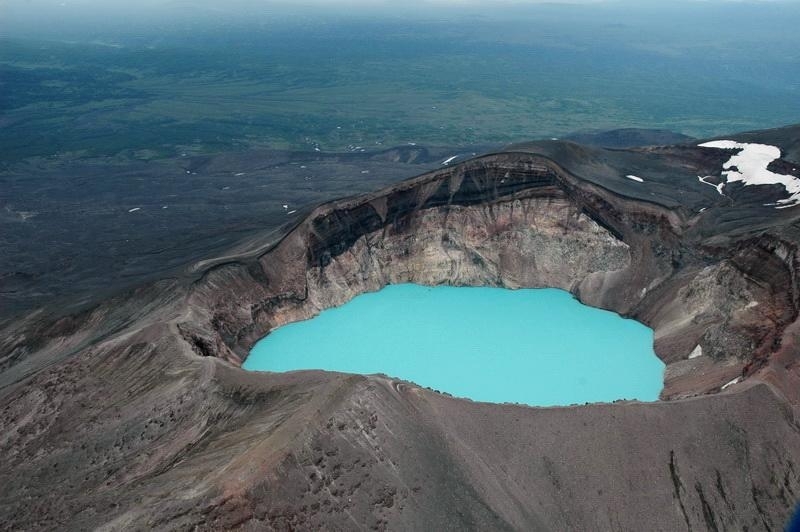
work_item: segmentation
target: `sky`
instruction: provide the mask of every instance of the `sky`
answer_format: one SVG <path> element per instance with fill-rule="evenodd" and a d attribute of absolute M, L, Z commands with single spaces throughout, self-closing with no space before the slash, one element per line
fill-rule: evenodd
<path fill-rule="evenodd" d="M 712 26 L 716 19 L 726 18 L 736 7 L 720 9 L 720 5 L 750 6 L 747 14 L 732 21 L 731 34 L 740 35 L 746 40 L 751 33 L 747 27 L 736 27 L 750 21 L 753 10 L 769 12 L 769 17 L 779 25 L 788 18 L 794 20 L 795 16 L 783 17 L 782 6 L 790 6 L 796 16 L 799 0 L 472 0 L 144 0 L 0 0 L 0 37 L 35 38 L 71 41 L 121 39 L 134 35 L 157 32 L 177 34 L 226 27 L 230 30 L 256 25 L 276 27 L 287 21 L 298 22 L 389 17 L 416 20 L 459 21 L 471 16 L 483 19 L 517 21 L 531 18 L 535 22 L 540 14 L 558 16 L 561 23 L 569 23 L 571 16 L 586 18 L 586 13 L 600 9 L 603 21 L 616 16 L 621 23 L 639 24 L 644 21 L 652 27 L 681 31 L 679 19 L 684 11 L 687 16 L 709 21 Z M 710 16 L 699 11 L 716 8 L 717 12 Z"/>
<path fill-rule="evenodd" d="M 7 19 L 20 16 L 45 16 L 53 14 L 53 10 L 89 11 L 111 13 L 142 13 L 169 10 L 184 10 L 231 13 L 255 11 L 279 7 L 295 7 L 303 5 L 316 6 L 340 6 L 355 5 L 390 10 L 402 11 L 408 7 L 416 9 L 427 6 L 470 5 L 478 7 L 498 6 L 515 4 L 530 5 L 557 4 L 603 4 L 656 5 L 666 3 L 661 0 L 402 0 L 254 0 L 137 0 L 133 3 L 129 0 L 0 0 L 0 16 Z M 798 0 L 671 0 L 669 4 L 682 3 L 736 2 L 751 1 L 755 3 L 774 2 L 789 2 Z"/>

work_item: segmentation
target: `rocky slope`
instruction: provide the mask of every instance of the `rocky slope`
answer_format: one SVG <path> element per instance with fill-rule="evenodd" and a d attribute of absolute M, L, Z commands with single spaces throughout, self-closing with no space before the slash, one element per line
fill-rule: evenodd
<path fill-rule="evenodd" d="M 7 326 L 0 340 L 0 451 L 2 455 L 0 506 L 3 528 L 206 529 L 465 529 L 780 530 L 800 492 L 800 450 L 798 348 L 797 212 L 763 205 L 783 193 L 774 186 L 745 187 L 728 184 L 723 196 L 697 176 L 719 176 L 729 153 L 689 146 L 609 151 L 565 142 L 524 144 L 411 179 L 379 192 L 323 204 L 278 239 L 253 242 L 190 269 L 179 277 L 143 287 L 68 317 L 36 312 Z M 238 368 L 253 342 L 279 325 L 305 318 L 388 283 L 564 287 L 586 303 L 636 318 L 654 328 L 656 353 L 667 363 L 662 401 L 653 404 L 621 403 L 548 409 L 476 403 L 448 397 L 384 376 L 356 376 L 319 372 L 252 374 Z M 763 133 L 789 157 L 800 128 Z M 800 177 L 790 158 L 772 165 Z"/>

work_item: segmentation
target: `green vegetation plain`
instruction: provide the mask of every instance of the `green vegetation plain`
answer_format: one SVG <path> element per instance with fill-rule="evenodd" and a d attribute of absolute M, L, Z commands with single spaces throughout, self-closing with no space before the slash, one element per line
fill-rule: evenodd
<path fill-rule="evenodd" d="M 186 153 L 210 153 L 256 147 L 326 151 L 369 150 L 409 143 L 445 146 L 500 144 L 535 138 L 562 136 L 574 131 L 634 127 L 661 128 L 696 136 L 767 127 L 800 121 L 800 37 L 783 27 L 800 18 L 798 8 L 782 6 L 783 20 L 774 19 L 774 7 L 735 6 L 723 8 L 696 7 L 694 17 L 664 9 L 623 17 L 615 9 L 584 6 L 578 17 L 565 17 L 558 7 L 525 10 L 515 17 L 479 17 L 468 13 L 443 20 L 316 18 L 261 28 L 247 26 L 203 27 L 161 35 L 137 34 L 135 39 L 122 34 L 76 42 L 6 37 L 0 43 L 0 152 L 5 163 L 36 156 L 150 158 L 167 158 Z M 745 17 L 749 26 L 746 35 L 730 30 Z"/>

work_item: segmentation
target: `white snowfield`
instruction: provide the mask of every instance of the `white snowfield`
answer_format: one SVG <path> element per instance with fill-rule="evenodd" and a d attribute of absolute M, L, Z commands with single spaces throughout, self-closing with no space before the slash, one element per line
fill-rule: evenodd
<path fill-rule="evenodd" d="M 800 205 L 800 178 L 790 175 L 778 174 L 768 170 L 768 165 L 773 161 L 780 158 L 781 154 L 779 147 L 764 144 L 748 143 L 742 143 L 730 140 L 720 140 L 699 144 L 699 147 L 733 150 L 740 150 L 723 164 L 723 174 L 726 183 L 741 181 L 745 186 L 777 184 L 783 185 L 789 195 L 788 198 L 781 199 L 772 205 L 779 209 Z M 724 184 L 720 184 L 717 188 L 721 194 Z M 703 182 L 703 178 L 698 178 Z"/>
<path fill-rule="evenodd" d="M 640 183 L 644 182 L 645 181 L 641 178 L 637 176 L 633 175 L 626 175 L 626 178 Z"/>

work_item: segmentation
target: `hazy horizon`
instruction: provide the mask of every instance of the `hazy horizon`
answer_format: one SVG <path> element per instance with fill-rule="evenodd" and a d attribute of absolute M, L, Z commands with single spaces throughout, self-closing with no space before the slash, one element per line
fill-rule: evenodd
<path fill-rule="evenodd" d="M 713 32 L 722 27 L 746 41 L 750 40 L 754 25 L 769 20 L 778 33 L 773 39 L 794 28 L 800 14 L 800 2 L 788 0 L 681 0 L 676 2 L 617 0 L 425 0 L 400 4 L 386 0 L 305 0 L 301 2 L 242 0 L 230 2 L 186 0 L 163 1 L 149 0 L 133 4 L 122 0 L 5 0 L 0 3 L 0 36 L 32 38 L 75 38 L 86 32 L 107 37 L 124 36 L 156 30 L 167 33 L 212 27 L 223 29 L 233 24 L 243 27 L 259 26 L 263 28 L 286 23 L 299 23 L 329 20 L 382 18 L 455 22 L 476 17 L 485 20 L 514 22 L 526 18 L 573 17 L 580 22 L 599 12 L 601 18 L 617 17 L 621 24 L 634 23 L 647 27 L 667 29 L 682 18 L 695 25 L 698 18 L 706 22 Z M 747 19 L 740 19 L 742 13 L 747 13 Z M 671 27 L 675 31 L 681 31 L 680 27 Z"/>

